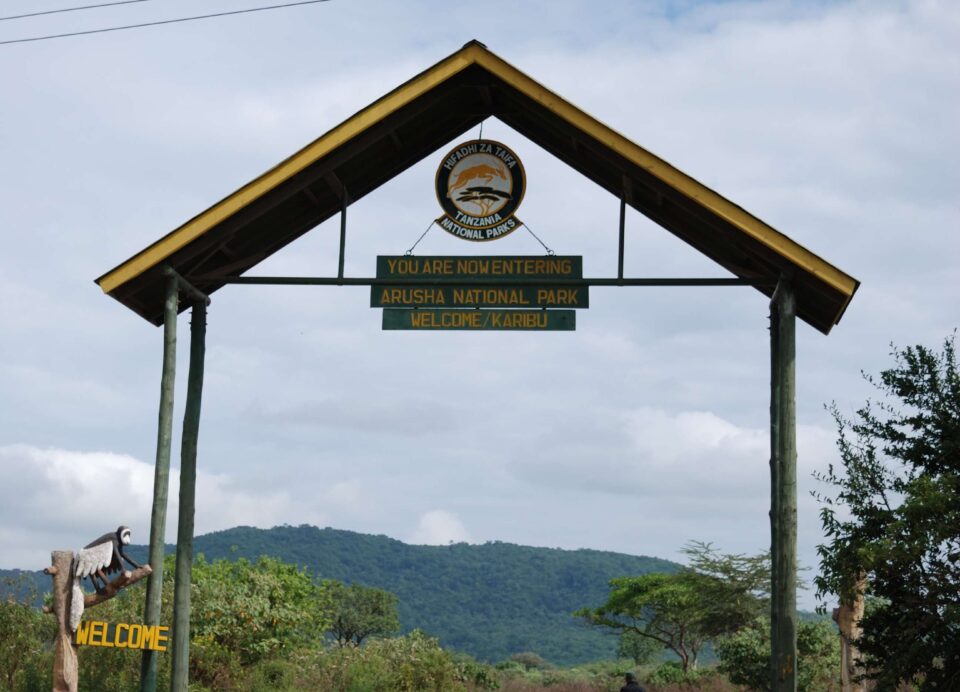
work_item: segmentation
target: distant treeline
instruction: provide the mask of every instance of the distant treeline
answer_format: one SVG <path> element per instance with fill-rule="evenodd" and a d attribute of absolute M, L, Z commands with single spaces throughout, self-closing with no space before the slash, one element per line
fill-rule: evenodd
<path fill-rule="evenodd" d="M 579 607 L 600 605 L 607 595 L 609 579 L 626 575 L 676 571 L 680 566 L 667 560 L 592 550 L 566 550 L 529 547 L 497 542 L 478 545 L 412 546 L 390 538 L 304 525 L 276 527 L 268 530 L 240 527 L 196 537 L 195 549 L 209 560 L 245 558 L 254 560 L 263 554 L 308 568 L 316 577 L 382 588 L 398 596 L 401 631 L 421 630 L 439 638 L 442 646 L 469 654 L 483 661 L 501 661 L 519 652 L 534 651 L 547 660 L 562 665 L 613 658 L 617 643 L 616 637 L 588 627 L 571 615 Z M 139 562 L 146 559 L 146 547 L 133 545 L 129 551 Z M 35 581 L 41 591 L 49 590 L 49 577 L 35 572 Z"/>

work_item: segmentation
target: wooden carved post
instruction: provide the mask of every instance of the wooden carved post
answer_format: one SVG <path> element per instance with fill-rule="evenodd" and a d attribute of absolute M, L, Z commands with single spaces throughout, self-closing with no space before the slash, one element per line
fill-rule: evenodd
<path fill-rule="evenodd" d="M 78 669 L 77 648 L 74 642 L 69 624 L 71 598 L 73 553 L 69 551 L 53 551 L 51 555 L 51 566 L 44 571 L 53 577 L 53 606 L 52 611 L 57 620 L 57 633 L 54 648 L 53 677 L 53 692 L 78 692 Z"/>
<path fill-rule="evenodd" d="M 849 601 L 842 601 L 839 607 L 833 610 L 833 619 L 837 622 L 841 641 L 841 692 L 865 692 L 867 688 L 865 682 L 862 678 L 864 671 L 860 663 L 860 653 L 855 643 L 862 635 L 861 621 L 864 614 L 865 601 L 863 596 L 865 589 L 865 579 L 861 577 L 855 584 L 853 596 Z"/>
<path fill-rule="evenodd" d="M 177 692 L 186 692 L 188 688 L 190 621 L 190 595 L 192 568 L 196 478 L 196 463 L 204 364 L 206 321 L 206 301 L 198 300 L 193 303 L 191 321 L 191 343 L 187 393 L 182 433 L 178 527 L 174 603 L 174 622 L 172 656 L 172 691 Z"/>
<path fill-rule="evenodd" d="M 159 625 L 162 595 L 165 528 L 168 497 L 176 359 L 176 337 L 179 284 L 178 278 L 172 273 L 168 275 L 164 308 L 163 345 L 163 358 L 154 483 L 148 563 L 155 568 L 147 582 L 144 622 L 148 625 Z M 142 653 L 140 692 L 155 692 L 157 685 L 157 652 L 147 649 Z"/>
<path fill-rule="evenodd" d="M 70 624 L 74 593 L 81 595 L 81 590 L 74 591 L 74 553 L 70 551 L 53 551 L 51 555 L 51 567 L 44 569 L 45 573 L 53 577 L 53 608 L 44 607 L 44 611 L 52 614 L 56 617 L 58 630 L 54 647 L 53 676 L 53 692 L 77 692 L 79 674 L 77 650 L 73 629 Z M 148 565 L 143 565 L 130 572 L 122 570 L 119 575 L 96 593 L 83 595 L 83 610 L 90 608 L 114 597 L 124 588 L 150 575 L 153 569 Z"/>
<path fill-rule="evenodd" d="M 771 689 L 775 692 L 797 692 L 796 592 L 797 557 L 796 416 L 795 337 L 796 315 L 795 295 L 789 281 L 781 278 L 771 302 L 770 336 L 771 340 L 771 495 L 772 564 L 771 617 Z"/>

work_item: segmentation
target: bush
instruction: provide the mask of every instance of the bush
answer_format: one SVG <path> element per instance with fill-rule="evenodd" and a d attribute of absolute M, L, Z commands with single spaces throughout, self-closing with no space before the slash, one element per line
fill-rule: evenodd
<path fill-rule="evenodd" d="M 649 682 L 653 684 L 660 685 L 695 682 L 702 676 L 699 670 L 690 670 L 685 673 L 681 663 L 676 661 L 669 661 L 659 666 L 648 678 Z"/>

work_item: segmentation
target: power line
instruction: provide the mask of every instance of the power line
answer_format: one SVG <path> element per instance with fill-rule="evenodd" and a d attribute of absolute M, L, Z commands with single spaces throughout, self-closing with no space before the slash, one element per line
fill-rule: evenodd
<path fill-rule="evenodd" d="M 301 1 L 210 14 L 186 17 L 135 24 L 51 35 L 0 41 L 0 45 L 48 40 L 76 36 L 102 33 L 169 24 L 241 14 L 305 5 L 316 4 L 330 0 L 301 0 Z"/>
<path fill-rule="evenodd" d="M 150 0 L 121 0 L 123 1 L 110 2 L 98 4 L 60 9 L 37 12 L 12 16 L 0 17 L 0 21 L 13 20 L 32 17 L 47 15 L 105 7 L 120 5 L 131 4 L 148 1 Z"/>

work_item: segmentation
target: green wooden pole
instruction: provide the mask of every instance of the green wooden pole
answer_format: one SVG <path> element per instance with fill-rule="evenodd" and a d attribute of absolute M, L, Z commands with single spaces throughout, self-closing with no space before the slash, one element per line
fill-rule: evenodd
<path fill-rule="evenodd" d="M 796 594 L 797 564 L 796 398 L 795 354 L 796 304 L 794 291 L 789 282 L 782 279 L 778 284 L 771 305 L 771 525 L 772 534 L 771 672 L 773 692 L 797 692 Z"/>
<path fill-rule="evenodd" d="M 174 600 L 174 613 L 172 654 L 172 680 L 171 689 L 175 692 L 187 692 L 188 682 L 190 623 L 190 593 L 192 570 L 196 477 L 196 463 L 204 364 L 206 321 L 206 302 L 197 300 L 192 306 L 190 360 L 181 447 L 179 509 Z"/>
<path fill-rule="evenodd" d="M 147 584 L 144 620 L 147 625 L 159 625 L 162 593 L 165 528 L 168 498 L 176 361 L 176 336 L 178 305 L 178 280 L 171 275 L 167 280 L 166 295 L 164 305 L 163 356 L 153 498 L 148 562 L 153 569 Z M 155 692 L 157 685 L 157 664 L 156 651 L 144 650 L 142 654 L 140 692 Z"/>

